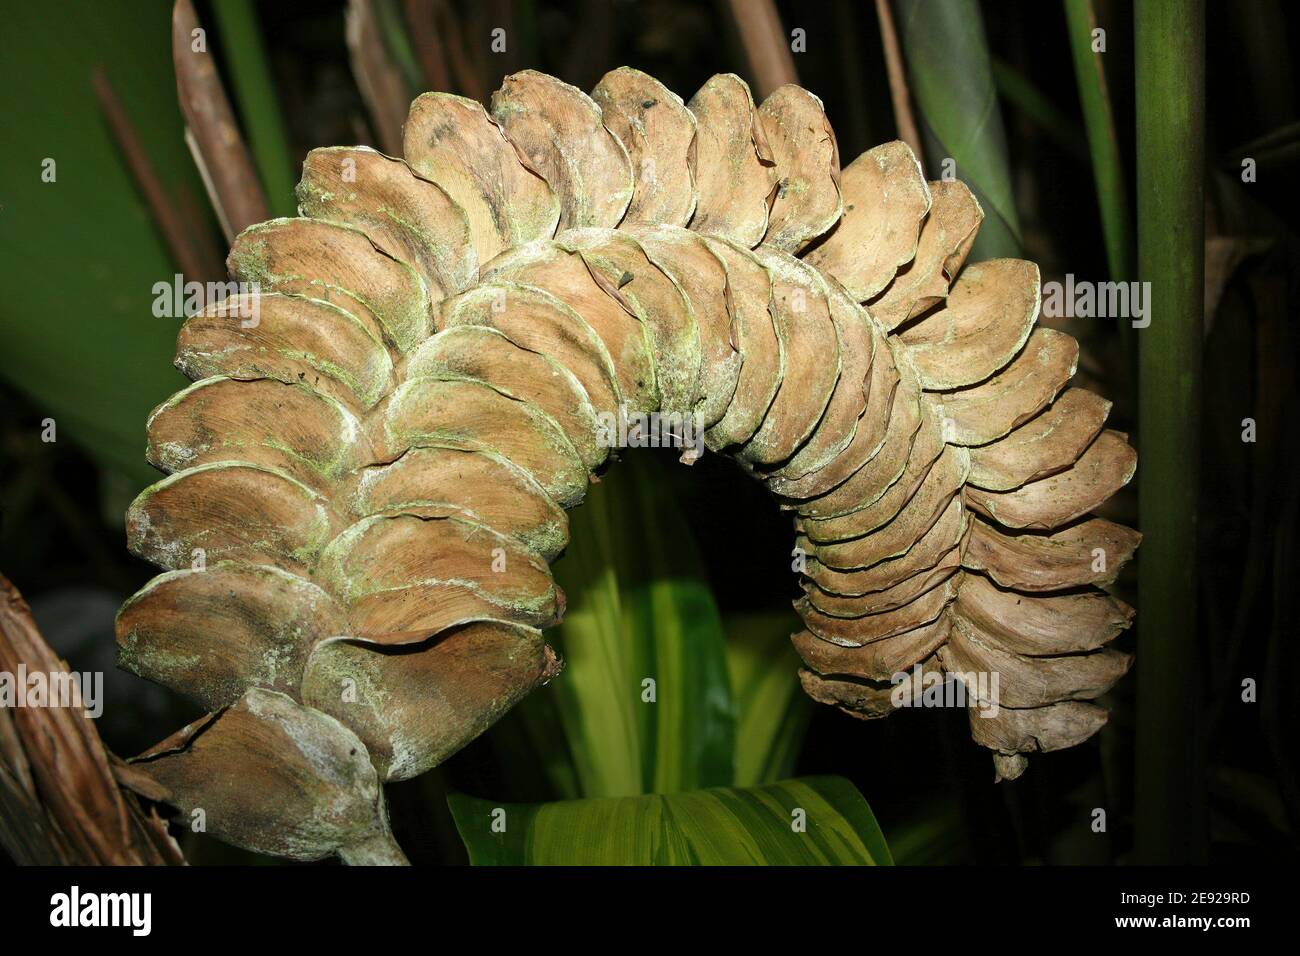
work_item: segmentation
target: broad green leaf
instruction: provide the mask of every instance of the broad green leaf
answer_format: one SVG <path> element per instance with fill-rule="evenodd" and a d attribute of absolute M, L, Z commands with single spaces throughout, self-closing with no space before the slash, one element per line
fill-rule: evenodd
<path fill-rule="evenodd" d="M 130 17 L 110 4 L 82 0 L 62 6 L 56 20 L 72 28 L 56 29 L 48 4 L 9 4 L 5 12 L 4 54 L 0 58 L 0 113 L 5 119 L 5 146 L 0 152 L 0 259 L 8 280 L 0 317 L 0 376 L 30 396 L 39 416 L 56 419 L 58 440 L 72 440 L 87 448 L 99 462 L 127 473 L 136 490 L 158 477 L 144 460 L 145 422 L 149 410 L 187 382 L 171 365 L 179 319 L 153 316 L 154 283 L 172 283 L 176 269 L 101 114 L 91 84 L 92 66 L 102 63 L 165 189 L 185 188 L 198 205 L 205 205 L 203 189 L 185 145 L 172 71 L 169 1 L 147 0 L 132 5 Z M 47 159 L 55 162 L 53 182 L 41 180 Z M 192 223 L 195 230 L 210 228 L 205 217 Z"/>
<path fill-rule="evenodd" d="M 648 792 L 663 793 L 733 784 L 735 712 L 727 670 L 725 637 L 720 618 L 690 530 L 660 471 L 666 465 L 648 455 L 632 455 L 624 465 L 627 485 L 619 492 L 616 528 L 621 537 L 624 589 L 625 628 L 636 654 L 639 715 L 643 738 L 643 768 Z M 651 690 L 643 682 L 653 678 L 654 703 L 644 702 Z"/>
<path fill-rule="evenodd" d="M 732 615 L 723 620 L 727 638 L 727 663 L 738 714 L 737 718 L 734 783 L 740 787 L 776 781 L 791 775 L 811 714 L 811 701 L 801 690 L 797 675 L 800 659 L 790 643 L 790 635 L 801 626 L 792 609 L 783 611 Z"/>
<path fill-rule="evenodd" d="M 565 659 L 565 672 L 521 705 L 520 714 L 558 793 L 594 797 L 685 790 L 732 783 L 735 718 L 727 671 L 724 633 L 689 530 L 658 469 L 663 466 L 647 453 L 633 453 L 592 487 L 586 503 L 571 513 L 571 543 L 554 571 L 568 601 L 564 622 L 547 635 Z M 566 740 L 546 731 L 558 721 Z"/>
<path fill-rule="evenodd" d="M 934 179 L 944 172 L 944 159 L 954 160 L 956 177 L 967 183 L 978 198 L 986 214 L 972 253 L 972 260 L 1019 255 L 1021 235 L 1008 164 L 1005 134 L 996 94 L 982 15 L 976 0 L 894 0 L 910 84 L 925 139 L 927 174 Z"/>
<path fill-rule="evenodd" d="M 868 804 L 852 784 L 840 777 L 811 777 L 744 789 L 714 789 L 664 795 L 568 801 L 542 804 L 504 804 L 456 793 L 447 799 L 473 865 L 891 865 L 892 857 Z"/>
<path fill-rule="evenodd" d="M 569 602 L 562 625 L 548 635 L 565 659 L 565 670 L 549 687 L 567 736 L 583 794 L 600 796 L 633 794 L 644 791 L 640 704 L 633 643 L 626 632 L 619 568 L 620 554 L 616 531 L 617 496 L 610 491 L 613 476 L 594 486 L 583 506 L 571 514 L 571 544 L 554 570 Z"/>

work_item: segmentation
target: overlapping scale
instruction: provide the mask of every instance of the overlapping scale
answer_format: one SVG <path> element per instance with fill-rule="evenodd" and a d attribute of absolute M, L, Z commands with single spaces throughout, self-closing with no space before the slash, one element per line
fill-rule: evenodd
<path fill-rule="evenodd" d="M 622 221 L 633 196 L 633 175 L 628 153 L 622 142 L 604 125 L 602 111 L 587 94 L 551 76 L 533 71 L 525 71 L 506 77 L 502 87 L 492 96 L 492 115 L 530 167 L 544 178 L 560 200 L 560 214 L 557 229 L 596 227 L 614 228 Z"/>
<path fill-rule="evenodd" d="M 696 121 L 696 184 L 698 199 L 689 228 L 701 233 L 727 238 L 751 248 L 761 242 L 768 229 L 769 212 L 776 188 L 775 160 L 747 84 L 734 74 L 718 74 L 709 79 L 687 104 Z"/>
<path fill-rule="evenodd" d="M 626 225 L 657 224 L 685 226 L 695 211 L 698 197 L 695 180 L 697 127 L 695 117 L 679 97 L 649 75 L 627 66 L 608 72 L 592 91 L 592 98 L 601 109 L 604 124 L 626 148 L 634 179 L 633 195 L 624 220 Z"/>

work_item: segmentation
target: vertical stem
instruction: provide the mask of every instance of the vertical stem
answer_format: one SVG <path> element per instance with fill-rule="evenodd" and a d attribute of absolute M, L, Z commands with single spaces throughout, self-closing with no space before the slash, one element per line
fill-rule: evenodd
<path fill-rule="evenodd" d="M 879 22 L 894 115 L 899 138 L 911 148 L 921 165 L 925 169 L 924 156 L 919 131 L 912 111 L 905 68 L 892 12 L 888 0 L 876 0 L 876 9 Z"/>
<path fill-rule="evenodd" d="M 267 202 L 250 155 L 236 122 L 218 72 L 210 45 L 201 50 L 194 49 L 194 36 L 200 25 L 191 0 L 176 0 L 173 10 L 172 29 L 173 63 L 176 77 L 178 98 L 186 124 L 186 139 L 228 243 L 249 225 L 269 218 Z"/>
<path fill-rule="evenodd" d="M 436 14 L 433 0 L 405 0 L 404 8 L 406 21 L 411 32 L 411 38 L 422 65 L 427 90 L 451 92 L 452 85 L 442 41 L 434 22 Z"/>
<path fill-rule="evenodd" d="M 1204 250 L 1204 0 L 1139 0 L 1135 12 L 1139 279 L 1150 282 L 1148 327 L 1139 330 L 1140 512 L 1144 541 L 1139 553 L 1140 628 L 1136 794 L 1137 854 L 1142 863 L 1202 862 L 1206 857 L 1205 788 L 1203 741 L 1199 725 L 1203 697 L 1196 636 L 1196 512 L 1198 503 Z"/>
<path fill-rule="evenodd" d="M 455 77 L 459 92 L 470 98 L 487 102 L 487 86 L 476 72 L 475 67 L 467 53 L 459 14 L 453 5 L 446 0 L 436 0 L 435 12 L 439 31 L 443 37 L 452 72 Z"/>
<path fill-rule="evenodd" d="M 194 220 L 186 220 L 175 206 L 162 183 L 131 119 L 102 67 L 96 67 L 92 74 L 92 86 L 114 139 L 178 268 L 185 277 L 200 280 L 221 278 L 224 270 L 220 268 L 220 259 L 205 259 L 192 240 L 203 227 Z"/>
<path fill-rule="evenodd" d="M 797 83 L 798 79 L 790 46 L 790 38 L 782 26 L 774 0 L 728 0 L 728 6 L 747 59 L 754 82 L 756 99 L 761 100 L 783 85 Z"/>
<path fill-rule="evenodd" d="M 348 0 L 345 10 L 345 36 L 354 76 L 370 115 L 375 135 L 383 152 L 393 156 L 401 155 L 403 143 L 403 127 L 410 101 L 410 94 L 400 71 L 395 65 L 381 35 L 373 0 Z"/>
<path fill-rule="evenodd" d="M 408 98 L 412 98 L 423 90 L 420 65 L 411 41 L 411 32 L 396 0 L 377 0 L 374 6 L 374 13 L 380 36 L 393 64 L 404 81 L 408 94 Z"/>

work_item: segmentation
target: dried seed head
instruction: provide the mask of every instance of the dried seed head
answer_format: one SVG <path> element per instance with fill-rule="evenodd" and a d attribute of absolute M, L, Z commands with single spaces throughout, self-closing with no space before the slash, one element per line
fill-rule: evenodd
<path fill-rule="evenodd" d="M 1138 545 L 1135 532 L 1086 515 L 1132 477 L 1135 457 L 1123 434 L 1103 430 L 1109 404 L 1069 383 L 1078 355 L 1070 336 L 1038 328 L 1039 269 L 1007 259 L 964 265 L 984 213 L 961 183 L 928 183 L 904 143 L 880 145 L 843 169 L 820 100 L 794 86 L 781 87 L 758 108 L 738 76 L 716 75 L 686 104 L 647 75 L 625 68 L 606 74 L 591 96 L 535 71 L 508 76 L 491 107 L 436 92 L 416 99 L 404 131 L 405 162 L 361 147 L 309 153 L 298 192 L 302 217 L 254 225 L 234 239 L 230 272 L 254 288 L 190 317 L 178 337 L 177 365 L 198 382 L 159 407 L 149 419 L 149 460 L 171 475 L 144 492 L 128 512 L 129 546 L 167 570 L 124 606 L 117 624 L 122 666 L 182 690 L 217 713 L 148 754 L 135 768 L 181 808 L 206 807 L 214 831 L 239 844 L 304 860 L 336 852 L 355 862 L 395 861 L 379 784 L 434 767 L 559 669 L 539 633 L 565 610 L 548 565 L 568 544 L 567 515 L 617 444 L 603 423 L 656 413 L 700 421 L 708 448 L 736 456 L 795 516 L 804 555 L 800 679 L 812 697 L 866 718 L 963 694 L 976 740 L 992 750 L 1000 778 L 1022 773 L 1025 753 L 1068 746 L 1092 735 L 1106 718 L 1091 701 L 1123 675 L 1131 659 L 1105 646 L 1132 621 L 1132 610 L 1101 591 Z"/>

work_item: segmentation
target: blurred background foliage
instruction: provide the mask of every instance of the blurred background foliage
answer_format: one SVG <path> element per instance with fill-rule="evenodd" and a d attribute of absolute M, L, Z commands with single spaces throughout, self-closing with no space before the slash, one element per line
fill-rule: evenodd
<path fill-rule="evenodd" d="M 608 473 L 573 519 L 573 547 L 555 569 L 571 603 L 554 639 L 568 670 L 436 772 L 389 789 L 397 837 L 415 862 L 491 861 L 447 810 L 448 794 L 465 814 L 477 798 L 524 804 L 621 798 L 618 812 L 644 821 L 658 812 L 644 795 L 764 785 L 795 776 L 836 775 L 830 799 L 870 858 L 903 863 L 1123 863 L 1142 859 L 1295 862 L 1300 831 L 1294 596 L 1299 485 L 1296 419 L 1296 176 L 1300 139 L 1291 53 L 1300 38 L 1300 11 L 1280 0 L 1206 4 L 1204 73 L 1205 239 L 1202 391 L 1191 429 L 1200 439 L 1199 520 L 1181 558 L 1195 569 L 1195 628 L 1157 643 L 1187 658 L 1194 685 L 1170 697 L 1159 667 L 1110 694 L 1111 723 L 1088 745 L 1035 759 L 1024 778 L 994 787 L 987 753 L 969 743 L 965 714 L 932 709 L 866 723 L 808 704 L 795 682 L 790 525 L 755 484 L 712 455 L 687 470 L 665 455 L 641 451 Z M 512 71 L 537 67 L 588 90 L 608 68 L 630 63 L 687 97 L 715 72 L 739 72 L 762 94 L 789 72 L 825 101 L 845 164 L 869 146 L 904 135 L 934 179 L 947 161 L 980 193 L 987 215 L 976 254 L 1031 257 L 1052 278 L 1137 278 L 1139 152 L 1137 50 L 1132 5 L 1124 0 L 876 0 L 690 2 L 686 0 L 314 0 L 290 4 L 213 0 L 195 3 L 271 211 L 287 215 L 302 157 L 316 145 L 389 142 L 411 96 L 427 88 L 485 97 Z M 156 281 L 221 279 L 225 239 L 186 146 L 172 68 L 170 0 L 53 0 L 9 8 L 0 64 L 0 105 L 8 127 L 0 161 L 0 514 L 0 567 L 26 594 L 47 637 L 76 669 L 105 671 L 109 702 L 99 731 L 119 754 L 136 753 L 196 714 L 172 694 L 114 669 L 113 612 L 153 571 L 125 553 L 121 522 L 127 501 L 154 476 L 143 458 L 146 413 L 184 382 L 170 364 L 177 322 L 152 316 Z M 1159 700 L 1192 700 L 1185 732 L 1200 759 L 1185 800 L 1206 810 L 1205 833 L 1135 853 L 1142 840 L 1134 741 Z M 1138 407 L 1136 335 L 1107 320 L 1051 319 L 1081 340 L 1080 379 L 1116 401 L 1111 427 L 1147 434 L 1172 426 Z M 250 857 L 189 835 L 186 852 L 193 862 L 250 861 Z M 378 38 L 378 58 L 349 49 L 348 19 L 360 16 Z M 1110 502 L 1108 517 L 1137 524 L 1136 488 Z M 1176 234 L 1182 223 L 1146 223 L 1145 243 Z M 592 803 L 561 803 L 527 811 L 547 820 Z M 740 29 L 774 9 L 779 35 Z M 1241 702 L 1242 678 L 1257 679 L 1260 703 Z M 804 51 L 787 54 L 790 30 L 803 31 Z M 655 674 L 655 705 L 643 702 L 645 674 Z M 1095 807 L 1107 808 L 1106 833 L 1091 829 Z M 491 30 L 506 30 L 506 51 L 491 52 Z M 1243 418 L 1256 420 L 1257 441 L 1242 442 Z M 1116 589 L 1136 603 L 1132 571 Z M 45 420 L 54 419 L 58 441 L 41 441 Z M 1127 646 L 1143 645 L 1142 614 Z"/>

